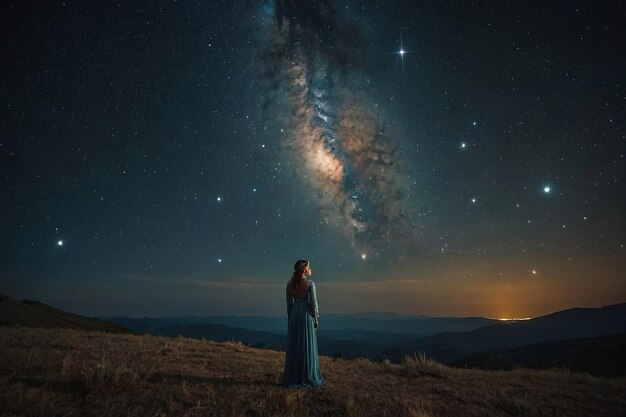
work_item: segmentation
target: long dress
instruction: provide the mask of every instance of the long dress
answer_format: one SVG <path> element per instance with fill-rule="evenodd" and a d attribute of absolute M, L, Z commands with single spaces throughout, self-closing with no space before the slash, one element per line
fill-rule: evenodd
<path fill-rule="evenodd" d="M 288 322 L 288 335 L 283 380 L 283 385 L 289 388 L 312 387 L 319 387 L 324 383 L 319 364 L 317 341 L 317 331 L 314 326 L 314 315 L 319 318 L 319 313 L 316 292 L 315 283 L 309 279 L 310 284 L 307 290 L 301 295 L 294 299 L 288 291 L 286 291 Z"/>

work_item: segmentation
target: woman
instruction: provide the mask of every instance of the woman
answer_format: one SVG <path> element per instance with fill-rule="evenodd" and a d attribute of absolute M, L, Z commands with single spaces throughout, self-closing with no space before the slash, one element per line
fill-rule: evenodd
<path fill-rule="evenodd" d="M 283 380 L 283 385 L 289 388 L 304 387 L 318 387 L 324 383 L 319 364 L 316 331 L 318 327 L 318 319 L 319 315 L 315 284 L 312 280 L 308 280 L 306 276 L 312 273 L 309 262 L 305 260 L 298 260 L 294 266 L 294 271 L 292 277 L 287 285 L 286 292 L 288 323 L 288 335 Z"/>

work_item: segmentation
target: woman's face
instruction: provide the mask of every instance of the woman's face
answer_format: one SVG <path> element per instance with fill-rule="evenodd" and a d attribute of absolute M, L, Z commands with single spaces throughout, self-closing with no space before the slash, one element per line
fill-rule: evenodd
<path fill-rule="evenodd" d="M 304 271 L 305 275 L 306 275 L 310 276 L 312 273 L 312 271 L 309 263 L 305 268 Z"/>

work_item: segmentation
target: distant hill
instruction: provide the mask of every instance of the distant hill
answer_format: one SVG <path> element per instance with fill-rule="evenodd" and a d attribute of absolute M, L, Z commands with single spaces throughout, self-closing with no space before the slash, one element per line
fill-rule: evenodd
<path fill-rule="evenodd" d="M 42 303 L 38 301 L 28 300 L 17 301 L 4 294 L 0 294 L 0 326 L 20 326 L 54 328 L 67 328 L 107 332 L 114 333 L 130 333 L 128 330 L 114 323 L 66 312 Z"/>
<path fill-rule="evenodd" d="M 247 345 L 252 346 L 267 347 L 284 350 L 286 345 L 286 337 L 268 332 L 261 332 L 240 328 L 230 327 L 217 324 L 207 323 L 202 324 L 181 325 L 179 324 L 168 326 L 153 330 L 149 333 L 153 335 L 160 335 L 173 337 L 182 336 L 189 338 L 211 340 L 221 342 L 227 341 L 238 342 L 243 342 Z"/>
<path fill-rule="evenodd" d="M 574 308 L 529 320 L 509 323 L 505 322 L 466 332 L 447 332 L 411 341 L 396 342 L 388 344 L 387 348 L 394 351 L 392 360 L 398 360 L 405 354 L 419 350 L 436 359 L 448 363 L 454 362 L 478 353 L 535 344 L 548 341 L 556 341 L 596 337 L 609 334 L 626 332 L 626 303 L 596 308 Z"/>
<path fill-rule="evenodd" d="M 318 333 L 318 347 L 320 354 L 333 357 L 348 358 L 362 357 L 380 361 L 386 358 L 397 364 L 405 356 L 420 351 L 444 363 L 453 364 L 470 356 L 491 351 L 530 345 L 550 341 L 559 341 L 595 337 L 613 333 L 626 332 L 626 303 L 600 308 L 577 308 L 566 310 L 526 321 L 506 322 L 481 318 L 434 318 L 370 319 L 356 318 L 349 315 L 334 315 L 322 316 Z M 136 332 L 157 335 L 178 336 L 219 341 L 239 341 L 251 346 L 283 350 L 286 343 L 287 318 L 265 317 L 209 316 L 210 317 L 148 318 L 108 317 L 113 321 Z M 282 332 L 251 330 L 254 326 L 272 329 L 281 328 Z M 417 332 L 431 332 L 429 336 L 423 337 L 418 333 L 406 332 L 407 328 Z M 468 327 L 471 331 L 444 331 Z M 557 366 L 554 362 L 547 361 L 548 366 Z M 202 320 L 218 321 L 222 323 L 206 322 Z"/>
<path fill-rule="evenodd" d="M 330 318 L 335 318 L 339 319 L 343 318 L 362 319 L 378 319 L 387 320 L 410 319 L 421 319 L 432 318 L 431 316 L 419 315 L 411 315 L 388 312 L 370 311 L 372 312 L 339 313 L 333 313 L 325 314 L 325 317 Z"/>
<path fill-rule="evenodd" d="M 115 323 L 136 333 L 142 334 L 147 333 L 152 333 L 161 328 L 178 325 L 184 326 L 188 325 L 208 323 L 209 322 L 201 318 L 188 317 L 156 318 L 145 317 L 143 318 L 134 318 L 123 316 L 100 316 L 99 319 Z"/>
<path fill-rule="evenodd" d="M 320 326 L 326 331 L 335 331 L 340 334 L 347 329 L 353 330 L 349 335 L 344 334 L 343 339 L 381 341 L 386 339 L 390 335 L 405 335 L 403 339 L 417 338 L 448 331 L 467 331 L 498 323 L 501 321 L 479 317 L 449 317 L 409 318 L 391 313 L 348 313 L 321 315 L 320 320 Z M 114 322 L 137 333 L 151 333 L 158 328 L 174 325 L 187 325 L 209 323 L 258 331 L 262 331 L 285 335 L 287 331 L 287 313 L 283 317 L 243 316 L 222 316 L 188 317 L 134 318 L 122 316 L 105 316 L 100 319 Z M 372 332 L 367 334 L 362 332 Z"/>
<path fill-rule="evenodd" d="M 253 347 L 286 350 L 286 335 L 282 335 L 214 324 L 210 323 L 202 324 L 180 325 L 173 325 L 151 330 L 148 334 L 175 337 L 181 336 L 189 338 L 210 340 L 220 342 L 232 342 L 241 343 Z M 326 336 L 320 331 L 318 335 L 318 350 L 320 354 L 333 357 L 350 358 L 366 357 L 382 359 L 383 351 L 380 346 L 360 341 L 348 340 L 338 340 Z"/>
<path fill-rule="evenodd" d="M 515 348 L 492 351 L 471 356 L 452 364 L 461 367 L 477 367 L 483 369 L 504 369 L 509 370 L 517 367 L 536 368 L 564 367 L 573 371 L 584 372 L 599 376 L 626 376 L 626 333 L 590 338 L 543 343 Z"/>

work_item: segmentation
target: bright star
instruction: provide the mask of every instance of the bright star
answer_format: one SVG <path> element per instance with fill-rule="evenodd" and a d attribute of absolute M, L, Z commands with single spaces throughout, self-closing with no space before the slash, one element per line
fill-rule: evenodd
<path fill-rule="evenodd" d="M 472 123 L 473 126 L 476 126 L 477 124 L 476 120 L 475 122 L 474 120 Z"/>
<path fill-rule="evenodd" d="M 472 198 L 471 201 L 472 203 L 476 203 L 476 198 Z"/>
<path fill-rule="evenodd" d="M 221 202 L 221 197 L 217 197 L 217 202 Z"/>
<path fill-rule="evenodd" d="M 544 186 L 544 191 L 545 193 L 549 193 L 551 190 L 552 189 L 548 186 L 546 186 L 545 188 Z"/>
<path fill-rule="evenodd" d="M 362 253 L 361 256 L 362 259 L 365 260 L 366 260 L 367 255 L 364 253 Z"/>
<path fill-rule="evenodd" d="M 222 259 L 220 258 L 218 258 L 218 263 L 221 263 L 222 261 Z"/>
<path fill-rule="evenodd" d="M 61 240 L 60 239 L 57 243 L 58 246 L 63 246 L 63 241 Z"/>
<path fill-rule="evenodd" d="M 466 148 L 466 143 L 464 142 L 462 142 L 460 146 L 462 148 Z"/>
<path fill-rule="evenodd" d="M 532 270 L 532 274 L 536 274 L 537 273 L 536 270 Z"/>
<path fill-rule="evenodd" d="M 400 43 L 398 53 L 400 57 L 402 65 L 402 70 L 404 76 L 404 55 L 410 51 L 404 49 L 404 46 L 402 34 L 402 28 L 400 28 L 399 31 L 400 39 Z"/>

